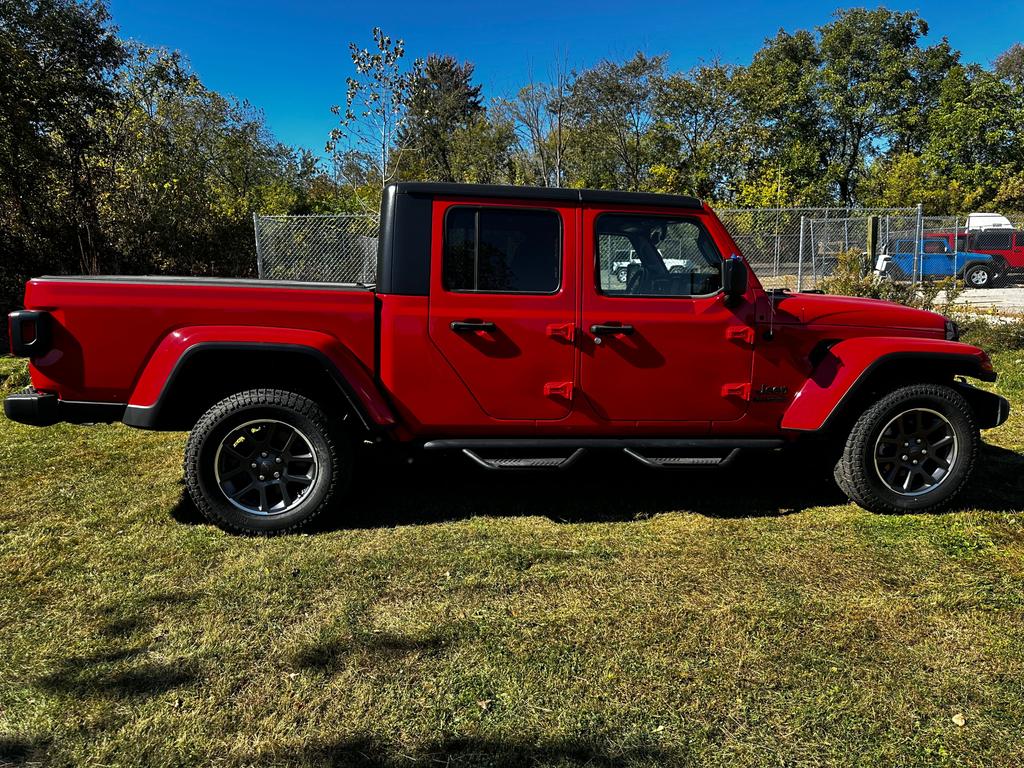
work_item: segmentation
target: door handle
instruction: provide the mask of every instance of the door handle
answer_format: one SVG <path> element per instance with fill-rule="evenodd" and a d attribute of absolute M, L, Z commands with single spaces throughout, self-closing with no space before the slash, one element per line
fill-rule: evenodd
<path fill-rule="evenodd" d="M 630 335 L 634 333 L 634 329 L 632 325 L 595 324 L 590 326 L 590 331 L 594 336 L 605 335 Z"/>
<path fill-rule="evenodd" d="M 468 321 L 451 321 L 450 326 L 451 330 L 455 332 L 466 332 L 485 331 L 490 332 L 495 331 L 497 327 L 495 323 L 487 321 Z"/>

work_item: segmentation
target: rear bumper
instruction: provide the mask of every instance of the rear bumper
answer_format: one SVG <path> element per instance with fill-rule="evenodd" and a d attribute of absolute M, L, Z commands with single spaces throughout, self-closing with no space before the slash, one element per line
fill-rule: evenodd
<path fill-rule="evenodd" d="M 104 403 L 60 400 L 54 393 L 41 393 L 31 388 L 9 396 L 4 401 L 4 412 L 7 418 L 13 421 L 35 426 L 48 426 L 59 422 L 82 423 L 106 423 L 120 421 L 124 415 L 125 405 L 118 403 Z"/>

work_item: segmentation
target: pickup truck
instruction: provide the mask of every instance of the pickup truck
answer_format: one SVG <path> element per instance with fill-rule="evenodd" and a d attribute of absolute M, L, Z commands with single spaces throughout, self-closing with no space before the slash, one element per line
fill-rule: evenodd
<path fill-rule="evenodd" d="M 1001 275 L 996 259 L 990 254 L 958 250 L 964 241 L 953 233 L 939 233 L 921 239 L 919 253 L 916 239 L 899 239 L 889 243 L 876 262 L 876 271 L 897 280 L 908 279 L 916 272 L 918 277 L 927 280 L 957 276 L 961 278 L 969 288 L 991 288 Z"/>
<path fill-rule="evenodd" d="M 587 451 L 611 452 L 653 468 L 728 467 L 739 452 L 808 448 L 820 456 L 834 449 L 834 477 L 847 496 L 870 511 L 890 512 L 933 510 L 954 500 L 972 472 L 981 429 L 996 426 L 1008 417 L 1008 401 L 963 379 L 996 380 L 985 351 L 958 341 L 958 327 L 942 315 L 876 300 L 764 290 L 712 209 L 691 197 L 645 193 L 402 182 L 383 192 L 376 285 L 162 277 L 42 277 L 28 281 L 24 309 L 9 315 L 13 353 L 30 358 L 31 388 L 5 399 L 7 417 L 28 424 L 115 422 L 152 430 L 190 430 L 183 464 L 187 488 L 204 516 L 226 529 L 251 534 L 297 530 L 328 510 L 342 514 L 361 445 L 404 462 L 428 452 L 453 452 L 488 470 L 570 467 Z M 633 249 L 641 263 L 625 285 L 610 272 L 614 254 Z M 696 256 L 687 272 L 669 270 L 659 248 Z"/>

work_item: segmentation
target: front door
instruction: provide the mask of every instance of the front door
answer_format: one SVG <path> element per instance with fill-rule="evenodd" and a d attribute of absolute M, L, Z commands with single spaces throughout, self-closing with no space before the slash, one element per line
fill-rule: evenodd
<path fill-rule="evenodd" d="M 577 237 L 578 209 L 548 204 L 476 202 L 434 200 L 429 325 L 429 337 L 484 412 L 497 420 L 555 420 L 569 415 L 574 397 Z"/>
<path fill-rule="evenodd" d="M 611 212 L 583 209 L 583 246 L 581 391 L 601 418 L 611 421 L 648 422 L 702 422 L 736 420 L 745 414 L 749 402 L 753 349 L 753 303 L 745 298 L 732 307 L 727 306 L 721 290 L 721 256 L 700 214 Z M 612 269 L 617 253 L 631 249 L 639 262 L 630 265 L 624 283 Z"/>

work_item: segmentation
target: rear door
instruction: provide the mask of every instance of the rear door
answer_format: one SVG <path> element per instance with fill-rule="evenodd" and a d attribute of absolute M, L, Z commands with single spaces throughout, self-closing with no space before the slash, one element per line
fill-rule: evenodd
<path fill-rule="evenodd" d="M 749 401 L 754 338 L 753 302 L 746 298 L 734 307 L 726 307 L 721 289 L 721 255 L 707 228 L 708 220 L 697 213 L 609 211 L 585 207 L 583 217 L 583 265 L 581 331 L 581 391 L 601 418 L 610 421 L 649 422 L 706 422 L 736 420 L 745 414 Z M 634 250 L 639 261 L 623 284 L 610 268 L 615 254 L 625 249 Z"/>
<path fill-rule="evenodd" d="M 577 208 L 548 203 L 434 200 L 428 336 L 487 415 L 502 420 L 553 420 L 567 417 L 572 407 L 576 354 L 573 342 L 576 316 Z"/>

